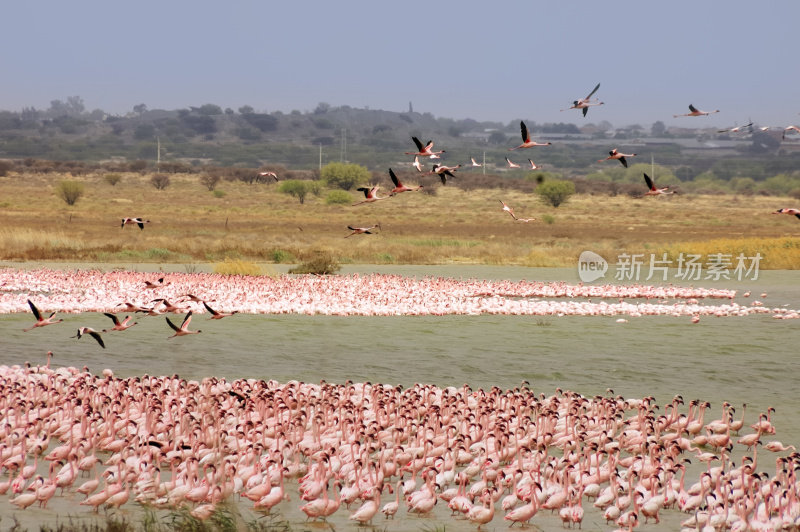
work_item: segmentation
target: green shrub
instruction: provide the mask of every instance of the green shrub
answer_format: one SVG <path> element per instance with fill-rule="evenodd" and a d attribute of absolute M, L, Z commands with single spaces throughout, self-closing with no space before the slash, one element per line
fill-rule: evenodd
<path fill-rule="evenodd" d="M 370 179 L 371 175 L 368 169 L 357 164 L 350 164 L 337 162 L 333 162 L 324 166 L 320 172 L 320 176 L 329 188 L 339 188 L 343 190 L 351 190 L 354 186 L 366 183 Z"/>
<path fill-rule="evenodd" d="M 289 263 L 294 262 L 295 258 L 292 254 L 284 250 L 276 249 L 271 252 L 270 256 L 272 261 L 276 263 Z"/>
<path fill-rule="evenodd" d="M 287 194 L 298 199 L 301 204 L 303 204 L 306 196 L 311 191 L 312 187 L 309 181 L 301 180 L 296 180 L 288 180 L 281 182 L 278 188 L 279 192 Z"/>
<path fill-rule="evenodd" d="M 333 274 L 339 271 L 341 266 L 336 258 L 330 252 L 320 252 L 314 258 L 309 261 L 302 263 L 296 267 L 289 270 L 289 274 L 309 274 L 326 275 Z"/>
<path fill-rule="evenodd" d="M 542 221 L 549 225 L 553 224 L 555 222 L 555 218 L 551 215 L 545 213 L 542 217 Z"/>
<path fill-rule="evenodd" d="M 223 198 L 226 194 L 224 191 L 220 190 L 213 190 L 212 195 L 216 198 Z"/>
<path fill-rule="evenodd" d="M 74 205 L 83 194 L 84 192 L 84 184 L 79 182 L 70 180 L 61 180 L 56 187 L 56 192 L 57 196 L 66 202 L 70 206 Z"/>
<path fill-rule="evenodd" d="M 344 190 L 337 189 L 331 191 L 327 194 L 325 199 L 325 203 L 329 205 L 348 204 L 352 202 L 352 195 Z"/>
<path fill-rule="evenodd" d="M 535 193 L 547 204 L 557 207 L 566 201 L 569 197 L 575 193 L 575 187 L 574 182 L 562 180 L 547 180 L 541 184 L 536 188 Z"/>

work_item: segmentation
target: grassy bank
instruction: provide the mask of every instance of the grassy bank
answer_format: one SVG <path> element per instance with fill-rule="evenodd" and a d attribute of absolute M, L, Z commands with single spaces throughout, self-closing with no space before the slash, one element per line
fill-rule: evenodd
<path fill-rule="evenodd" d="M 445 187 L 436 186 L 436 193 L 409 192 L 378 202 L 356 206 L 325 204 L 326 189 L 318 196 L 309 195 L 302 205 L 297 199 L 278 192 L 275 184 L 221 183 L 213 193 L 201 184 L 199 175 L 174 175 L 167 189 L 156 190 L 145 176 L 130 172 L 114 186 L 98 176 L 11 175 L 0 179 L 0 253 L 2 260 L 190 263 L 220 262 L 227 258 L 291 264 L 310 259 L 320 252 L 330 252 L 343 263 L 412 264 L 462 263 L 559 267 L 575 265 L 581 251 L 589 249 L 611 259 L 622 253 L 666 254 L 673 259 L 681 254 L 762 254 L 761 268 L 791 269 L 800 267 L 800 219 L 770 212 L 797 203 L 788 197 L 678 195 L 660 198 L 631 198 L 627 196 L 577 195 L 558 208 L 544 206 L 533 194 L 508 190 L 459 190 L 457 181 Z M 86 194 L 72 207 L 55 195 L 55 184 L 62 178 L 81 180 Z M 381 223 L 380 233 L 348 237 L 347 225 L 364 226 Z M 532 223 L 515 222 L 501 208 L 499 198 L 513 206 L 518 217 L 536 217 Z M 120 228 L 121 218 L 138 216 L 152 221 L 141 231 L 134 225 Z M 414 175 L 400 176 L 413 185 Z M 382 189 L 391 188 L 387 177 Z M 353 191 L 353 202 L 362 199 Z"/>

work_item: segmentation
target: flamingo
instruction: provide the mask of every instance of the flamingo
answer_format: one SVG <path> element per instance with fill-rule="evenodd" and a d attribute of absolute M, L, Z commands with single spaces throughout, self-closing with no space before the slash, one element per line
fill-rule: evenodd
<path fill-rule="evenodd" d="M 446 184 L 447 176 L 452 177 L 456 176 L 452 173 L 462 166 L 459 164 L 454 167 L 451 167 L 438 164 L 434 164 L 432 168 L 432 173 L 436 173 L 440 178 L 443 185 Z"/>
<path fill-rule="evenodd" d="M 127 329 L 137 324 L 139 322 L 129 323 L 130 319 L 130 316 L 126 316 L 122 322 L 118 319 L 116 315 L 112 313 L 105 312 L 104 315 L 108 317 L 113 321 L 114 325 L 111 329 L 103 329 L 102 333 L 103 332 L 116 331 L 122 331 Z"/>
<path fill-rule="evenodd" d="M 203 305 L 211 315 L 209 319 L 220 319 L 231 316 L 239 312 L 235 310 L 230 312 L 223 312 L 217 311 L 213 309 L 203 300 Z"/>
<path fill-rule="evenodd" d="M 189 311 L 185 317 L 180 327 L 177 326 L 170 321 L 168 317 L 164 317 L 168 325 L 176 332 L 171 336 L 167 338 L 173 338 L 177 336 L 183 336 L 193 334 L 197 334 L 203 331 L 200 330 L 192 331 L 187 329 L 191 320 L 192 312 L 193 311 Z"/>
<path fill-rule="evenodd" d="M 121 224 L 121 228 L 123 228 L 127 225 L 131 225 L 135 224 L 139 226 L 140 230 L 144 230 L 144 224 L 151 222 L 148 220 L 144 220 L 140 217 L 131 218 L 129 217 L 127 218 L 123 218 Z"/>
<path fill-rule="evenodd" d="M 413 136 L 412 135 L 412 139 L 417 147 L 418 151 L 416 152 L 404 152 L 405 154 L 410 155 L 414 155 L 426 157 L 437 158 L 436 156 L 446 152 L 445 150 L 437 151 L 436 152 L 432 151 L 434 143 L 431 139 L 424 146 L 421 142 L 417 137 Z"/>
<path fill-rule="evenodd" d="M 516 168 L 520 168 L 520 165 L 512 162 L 508 157 L 505 157 L 506 163 L 507 161 L 508 168 L 514 169 Z"/>
<path fill-rule="evenodd" d="M 391 517 L 393 520 L 395 515 L 399 509 L 399 502 L 401 491 L 402 485 L 402 481 L 398 481 L 395 488 L 396 496 L 394 501 L 387 502 L 381 509 L 380 511 L 385 514 L 387 519 Z"/>
<path fill-rule="evenodd" d="M 471 157 L 471 166 L 474 167 L 482 167 L 482 164 L 477 162 L 474 157 Z"/>
<path fill-rule="evenodd" d="M 488 490 L 484 490 L 482 500 L 488 498 L 489 506 L 477 505 L 473 506 L 466 514 L 467 519 L 472 522 L 478 524 L 479 531 L 483 525 L 488 523 L 493 519 L 495 511 L 494 498 Z"/>
<path fill-rule="evenodd" d="M 514 220 L 517 220 L 517 218 L 513 211 L 513 208 L 511 207 L 501 200 L 498 200 L 501 202 L 502 206 L 502 210 L 509 213 Z"/>
<path fill-rule="evenodd" d="M 359 205 L 365 203 L 371 203 L 377 201 L 382 200 L 387 198 L 387 196 L 382 197 L 378 196 L 378 190 L 380 187 L 379 185 L 375 185 L 371 188 L 365 187 L 359 187 L 357 190 L 364 193 L 365 197 L 365 200 L 353 204 L 353 206 Z"/>
<path fill-rule="evenodd" d="M 615 148 L 609 152 L 609 156 L 604 159 L 598 160 L 598 162 L 603 162 L 607 160 L 614 159 L 619 160 L 623 167 L 627 168 L 628 164 L 626 158 L 627 157 L 632 157 L 637 155 L 635 153 L 629 154 L 625 154 L 620 152 Z"/>
<path fill-rule="evenodd" d="M 422 170 L 421 165 L 419 160 L 419 156 L 415 155 L 414 161 L 412 164 L 413 167 L 420 173 L 422 173 Z"/>
<path fill-rule="evenodd" d="M 536 170 L 541 168 L 540 166 L 535 164 L 532 160 L 533 159 L 528 159 L 528 161 L 530 165 L 531 170 Z"/>
<path fill-rule="evenodd" d="M 775 211 L 771 214 L 784 214 L 793 215 L 800 219 L 800 209 L 792 208 L 782 208 Z"/>
<path fill-rule="evenodd" d="M 592 91 L 584 98 L 577 100 L 573 101 L 573 105 L 566 109 L 561 109 L 561 111 L 572 109 L 581 109 L 584 117 L 587 115 L 588 109 L 591 106 L 597 106 L 605 104 L 599 101 L 595 102 L 591 102 L 591 98 L 600 87 L 600 83 L 598 83 Z"/>
<path fill-rule="evenodd" d="M 380 230 L 380 224 L 375 224 L 368 227 L 360 227 L 346 226 L 353 232 L 343 238 L 348 238 L 351 236 L 358 234 L 374 234 L 370 231 L 376 227 Z"/>
<path fill-rule="evenodd" d="M 674 194 L 674 191 L 668 191 L 669 186 L 660 188 L 656 187 L 653 180 L 645 173 L 643 173 L 644 179 L 649 189 L 645 194 L 645 196 L 665 194 Z"/>
<path fill-rule="evenodd" d="M 55 312 L 51 313 L 49 317 L 45 318 L 42 317 L 40 312 L 38 309 L 30 299 L 28 299 L 27 302 L 31 309 L 37 321 L 30 327 L 23 330 L 25 333 L 35 328 L 54 324 L 59 323 L 63 321 L 63 319 L 54 320 Z"/>
<path fill-rule="evenodd" d="M 275 172 L 267 171 L 257 173 L 258 177 L 269 177 L 273 178 L 277 183 L 280 180 Z"/>
<path fill-rule="evenodd" d="M 510 151 L 522 148 L 529 148 L 537 146 L 544 146 L 551 145 L 551 142 L 541 143 L 536 142 L 531 140 L 530 134 L 524 121 L 520 121 L 521 134 L 523 143 L 516 147 L 509 148 L 509 152 Z"/>
<path fill-rule="evenodd" d="M 719 112 L 719 110 L 712 111 L 708 112 L 709 111 L 703 111 L 699 110 L 690 103 L 689 108 L 690 112 L 685 114 L 679 114 L 673 115 L 674 117 L 689 116 L 705 116 Z"/>
<path fill-rule="evenodd" d="M 75 336 L 71 337 L 80 339 L 83 335 L 87 334 L 93 337 L 103 349 L 105 346 L 101 336 L 99 332 L 91 328 L 87 327 L 79 327 Z"/>
<path fill-rule="evenodd" d="M 410 187 L 405 185 L 401 182 L 399 180 L 391 168 L 389 168 L 390 177 L 395 186 L 389 193 L 389 196 L 393 196 L 396 194 L 407 191 L 416 191 L 422 189 L 424 185 L 414 186 Z"/>
<path fill-rule="evenodd" d="M 749 123 L 741 126 L 737 126 L 730 128 L 723 129 L 717 130 L 717 133 L 735 133 L 739 132 L 743 129 L 745 128 L 749 128 L 751 133 L 753 124 L 754 123 L 750 122 Z"/>
<path fill-rule="evenodd" d="M 790 125 L 791 126 L 787 126 L 783 129 L 782 136 L 782 141 L 785 140 L 786 133 L 792 131 L 794 131 L 800 133 L 800 129 L 798 126 Z"/>
<path fill-rule="evenodd" d="M 145 288 L 148 289 L 154 289 L 158 288 L 165 287 L 171 284 L 172 283 L 168 282 L 165 283 L 165 279 L 166 278 L 162 277 L 156 280 L 156 282 L 146 281 L 145 282 Z"/>

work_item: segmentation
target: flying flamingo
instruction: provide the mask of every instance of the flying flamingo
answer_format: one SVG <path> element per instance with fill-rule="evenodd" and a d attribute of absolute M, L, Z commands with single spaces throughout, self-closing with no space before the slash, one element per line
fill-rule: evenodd
<path fill-rule="evenodd" d="M 792 208 L 782 208 L 775 211 L 771 214 L 784 214 L 793 215 L 799 218 L 800 218 L 800 209 Z"/>
<path fill-rule="evenodd" d="M 148 289 L 154 289 L 163 287 L 167 286 L 171 284 L 170 282 L 164 283 L 165 278 L 163 276 L 156 281 L 157 282 L 145 281 L 145 288 Z"/>
<path fill-rule="evenodd" d="M 277 183 L 280 180 L 275 172 L 268 171 L 258 172 L 258 177 L 270 177 L 274 179 Z"/>
<path fill-rule="evenodd" d="M 432 168 L 432 173 L 436 173 L 440 178 L 444 186 L 447 180 L 447 176 L 452 177 L 456 176 L 452 173 L 462 166 L 459 164 L 454 167 L 450 167 L 438 164 L 434 164 Z"/>
<path fill-rule="evenodd" d="M 42 317 L 38 309 L 31 300 L 27 300 L 28 304 L 30 307 L 37 321 L 30 327 L 23 330 L 25 333 L 35 328 L 54 324 L 59 323 L 63 321 L 63 319 L 54 320 L 55 312 L 51 313 L 49 317 L 45 318 Z"/>
<path fill-rule="evenodd" d="M 587 115 L 588 109 L 591 106 L 597 106 L 605 104 L 599 101 L 595 102 L 590 101 L 592 97 L 599 88 L 601 83 L 598 83 L 592 91 L 584 98 L 577 100 L 573 101 L 573 105 L 566 109 L 561 109 L 561 111 L 572 109 L 581 109 L 584 117 Z"/>
<path fill-rule="evenodd" d="M 541 143 L 536 142 L 531 140 L 530 134 L 524 121 L 520 121 L 521 134 L 523 143 L 516 147 L 509 148 L 509 152 L 510 151 L 522 148 L 529 148 L 537 146 L 544 146 L 551 145 L 551 142 Z"/>
<path fill-rule="evenodd" d="M 105 346 L 101 336 L 99 332 L 92 329 L 88 327 L 81 327 L 77 329 L 77 334 L 71 338 L 76 338 L 80 339 L 83 335 L 88 334 L 94 338 L 103 349 Z"/>
<path fill-rule="evenodd" d="M 653 180 L 645 173 L 643 173 L 644 178 L 647 185 L 649 189 L 645 194 L 645 196 L 651 195 L 670 194 L 674 194 L 674 191 L 668 191 L 669 186 L 660 188 L 656 187 Z"/>
<path fill-rule="evenodd" d="M 376 224 L 368 227 L 360 227 L 346 226 L 353 232 L 345 237 L 343 238 L 347 238 L 356 234 L 374 234 L 370 231 L 376 227 L 380 230 L 380 224 Z"/>
<path fill-rule="evenodd" d="M 151 222 L 148 220 L 144 220 L 140 217 L 133 218 L 123 218 L 121 224 L 121 228 L 124 228 L 125 225 L 131 224 L 135 224 L 139 226 L 140 230 L 144 230 L 144 224 Z"/>
<path fill-rule="evenodd" d="M 105 329 L 101 332 L 118 331 L 122 331 L 127 329 L 137 324 L 139 322 L 136 322 L 129 324 L 130 316 L 126 316 L 122 322 L 118 319 L 116 315 L 111 313 L 107 312 L 103 314 L 113 320 L 114 326 L 110 329 Z"/>
<path fill-rule="evenodd" d="M 625 154 L 620 152 L 615 148 L 609 152 L 609 156 L 604 159 L 598 160 L 598 162 L 603 162 L 607 160 L 614 159 L 619 160 L 622 165 L 627 169 L 628 165 L 626 157 L 632 157 L 637 155 L 635 153 L 629 154 Z"/>
<path fill-rule="evenodd" d="M 419 173 L 422 173 L 421 165 L 419 161 L 419 156 L 415 155 L 414 162 L 412 163 L 412 167 L 413 165 Z"/>
<path fill-rule="evenodd" d="M 723 129 L 717 130 L 717 133 L 737 133 L 741 131 L 742 129 L 747 128 L 752 132 L 752 128 L 753 124 L 754 123 L 750 122 L 749 123 L 741 126 L 737 126 L 730 128 Z"/>
<path fill-rule="evenodd" d="M 220 319 L 231 316 L 239 312 L 237 311 L 232 311 L 227 313 L 218 311 L 216 311 L 209 306 L 204 300 L 203 305 L 211 315 L 210 319 Z"/>
<path fill-rule="evenodd" d="M 796 126 L 792 125 L 785 127 L 782 133 L 782 140 L 785 140 L 785 138 L 787 131 L 794 131 L 800 133 L 800 129 Z"/>
<path fill-rule="evenodd" d="M 391 168 L 389 168 L 390 177 L 395 186 L 389 193 L 389 196 L 393 196 L 396 194 L 407 191 L 414 191 L 422 189 L 423 185 L 412 187 L 407 186 L 401 183 Z"/>
<path fill-rule="evenodd" d="M 355 206 L 365 203 L 371 203 L 377 201 L 382 200 L 387 198 L 387 196 L 382 197 L 378 196 L 379 185 L 375 185 L 371 188 L 365 187 L 359 187 L 357 190 L 364 193 L 365 197 L 365 200 L 352 204 Z"/>
<path fill-rule="evenodd" d="M 674 117 L 689 116 L 705 116 L 719 112 L 719 110 L 712 111 L 708 112 L 699 110 L 691 104 L 689 106 L 690 113 L 673 115 Z"/>
<path fill-rule="evenodd" d="M 531 170 L 536 170 L 541 168 L 541 167 L 537 165 L 530 159 L 528 159 L 528 161 L 530 165 Z"/>
<path fill-rule="evenodd" d="M 172 336 L 167 338 L 173 338 L 177 336 L 183 336 L 193 334 L 197 334 L 203 331 L 200 330 L 192 331 L 187 329 L 191 320 L 192 312 L 193 311 L 189 311 L 185 317 L 180 327 L 177 326 L 170 321 L 168 317 L 165 318 L 168 324 L 175 332 Z"/>
<path fill-rule="evenodd" d="M 482 164 L 477 162 L 474 157 L 471 157 L 471 166 L 474 167 L 481 167 L 482 165 Z"/>
<path fill-rule="evenodd" d="M 513 169 L 518 168 L 520 168 L 520 165 L 512 162 L 508 157 L 505 157 L 505 159 L 509 168 Z"/>
<path fill-rule="evenodd" d="M 423 145 L 420 140 L 416 137 L 412 135 L 412 139 L 417 147 L 418 151 L 416 152 L 404 152 L 405 154 L 410 155 L 415 155 L 419 156 L 435 158 L 440 154 L 445 153 L 445 150 L 437 151 L 436 152 L 432 151 L 434 143 L 430 139 L 427 144 Z"/>

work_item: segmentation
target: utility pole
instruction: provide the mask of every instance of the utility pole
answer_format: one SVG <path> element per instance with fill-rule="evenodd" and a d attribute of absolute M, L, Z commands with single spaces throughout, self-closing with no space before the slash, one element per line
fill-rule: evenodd
<path fill-rule="evenodd" d="M 161 151 L 160 146 L 160 137 L 157 137 L 157 171 L 160 171 L 160 155 Z"/>
<path fill-rule="evenodd" d="M 322 162 L 322 145 L 320 142 L 319 147 L 319 169 L 321 172 Z"/>
<path fill-rule="evenodd" d="M 486 166 L 485 149 L 483 152 L 482 171 L 485 176 L 486 173 Z"/>
<path fill-rule="evenodd" d="M 340 162 L 344 163 L 346 160 L 346 128 L 342 128 L 341 133 L 341 143 L 340 158 Z"/>

